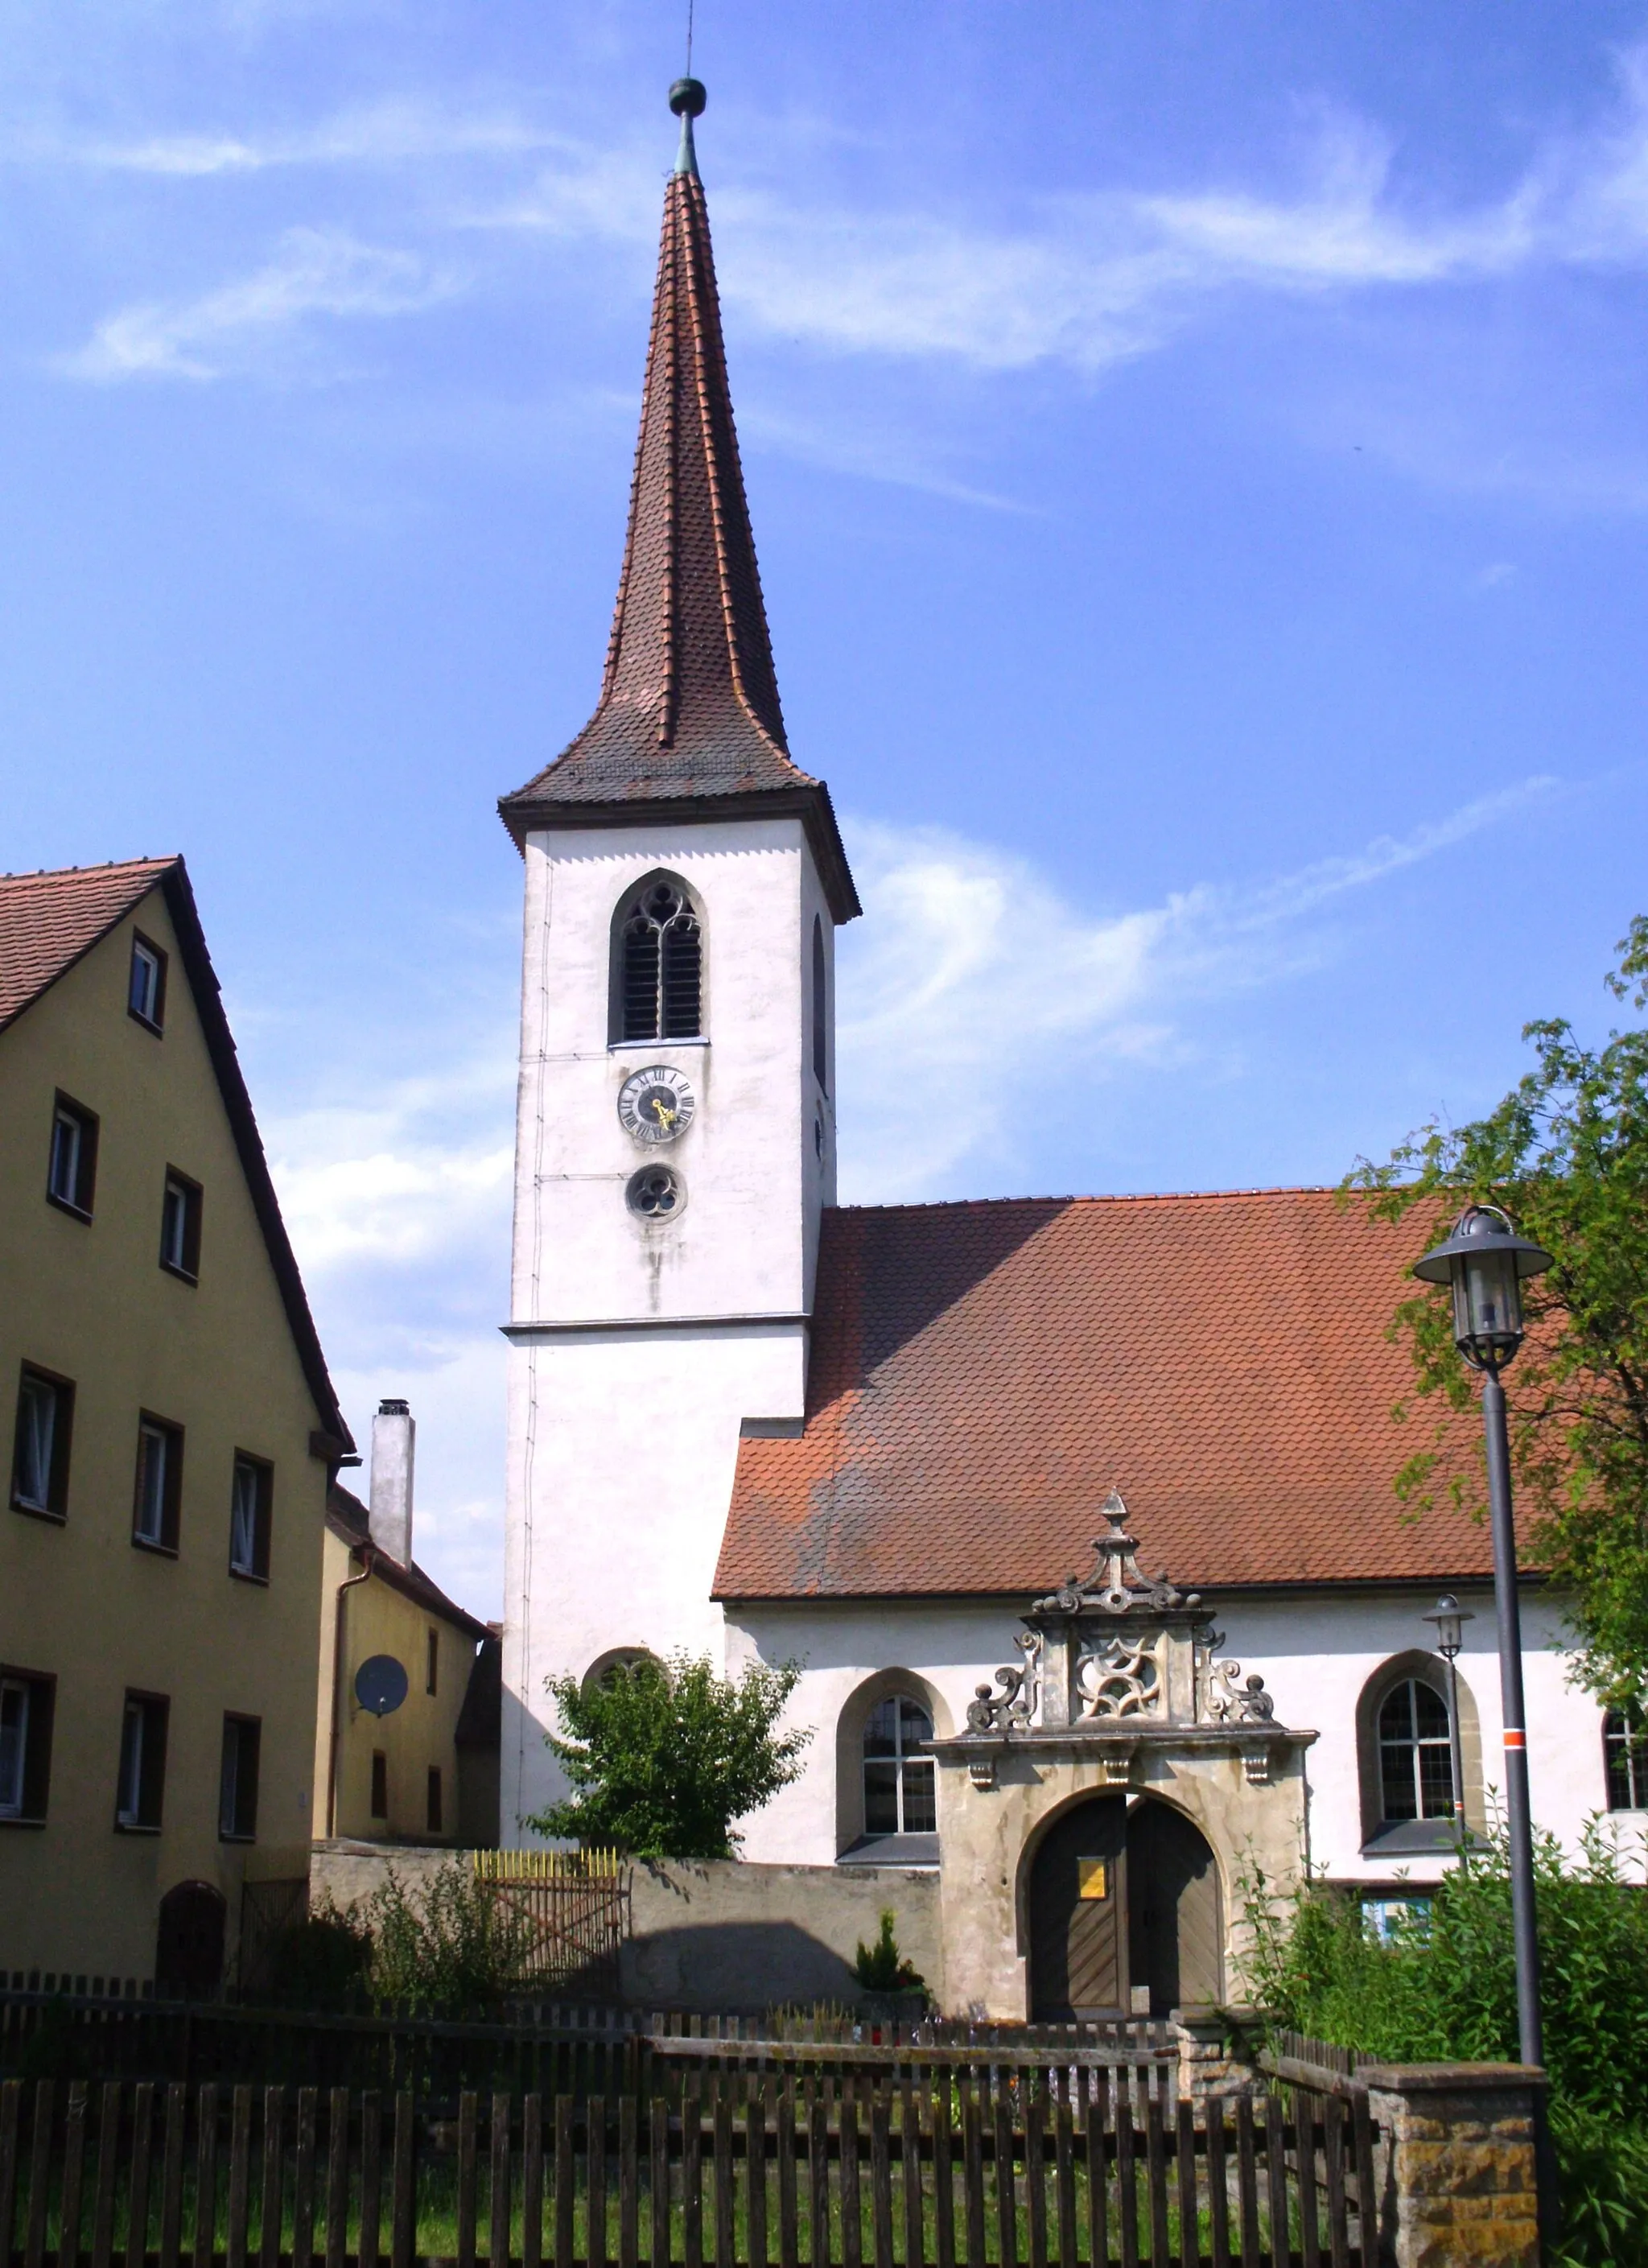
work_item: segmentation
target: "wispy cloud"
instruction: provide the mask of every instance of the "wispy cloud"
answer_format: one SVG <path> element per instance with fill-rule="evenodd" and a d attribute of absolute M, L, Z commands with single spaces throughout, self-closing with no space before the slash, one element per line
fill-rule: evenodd
<path fill-rule="evenodd" d="M 842 1178 L 854 1202 L 925 1197 L 945 1189 L 968 1160 L 1016 1146 L 1054 1064 L 1078 1059 L 1099 1084 L 1122 1062 L 1178 1068 L 1189 1050 L 1184 1020 L 1192 1005 L 1277 980 L 1320 962 L 1332 945 L 1311 918 L 1333 901 L 1436 855 L 1556 792 L 1556 782 L 1538 777 L 1469 804 L 1442 820 L 1253 886 L 1198 886 L 1171 895 L 1159 906 L 1095 915 L 1067 902 L 1030 862 L 946 834 L 855 824 L 848 837 L 867 918 L 842 935 L 838 1040 L 844 1117 L 857 1130 Z"/>
<path fill-rule="evenodd" d="M 188 301 L 133 305 L 103 319 L 85 347 L 60 358 L 58 367 L 69 376 L 106 383 L 138 378 L 167 378 L 205 382 L 233 372 L 301 367 L 302 331 L 315 317 L 339 320 L 408 315 L 450 298 L 460 286 L 455 271 L 411 252 L 368 245 L 341 231 L 295 227 L 283 234 L 275 257 L 250 275 Z"/>
<path fill-rule="evenodd" d="M 402 98 L 344 112 L 316 123 L 256 133 L 182 130 L 126 138 L 26 129 L 0 136 L 0 163 L 52 165 L 96 172 L 199 180 L 273 171 L 342 167 L 391 167 L 434 159 L 513 158 L 549 148 L 566 138 L 535 125 L 515 109 L 457 110 L 425 100 Z"/>

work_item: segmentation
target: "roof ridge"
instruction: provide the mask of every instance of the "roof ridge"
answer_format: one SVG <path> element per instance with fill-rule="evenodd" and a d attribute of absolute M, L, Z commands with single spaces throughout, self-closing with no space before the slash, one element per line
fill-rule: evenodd
<path fill-rule="evenodd" d="M 84 865 L 29 870 L 0 870 L 0 881 L 17 881 L 63 879 L 72 876 L 104 875 L 109 873 L 166 868 L 180 862 L 182 853 L 172 853 L 155 858 L 144 857 L 121 860 L 112 859 Z"/>
<path fill-rule="evenodd" d="M 1337 1195 L 1339 1183 L 1236 1186 L 1210 1189 L 1175 1191 L 1030 1193 L 1001 1197 L 894 1202 L 878 1204 L 842 1205 L 824 1209 L 836 1213 L 916 1212 L 1037 1204 L 1091 1205 L 1211 1202 L 1242 1197 Z"/>

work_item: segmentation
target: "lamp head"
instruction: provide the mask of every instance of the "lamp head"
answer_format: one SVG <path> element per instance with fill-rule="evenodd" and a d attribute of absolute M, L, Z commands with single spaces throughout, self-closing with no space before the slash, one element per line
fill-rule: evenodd
<path fill-rule="evenodd" d="M 1461 1650 L 1463 1622 L 1475 1618 L 1471 1610 L 1461 1609 L 1453 1594 L 1442 1594 L 1434 1609 L 1421 1618 L 1437 1627 L 1437 1649 L 1446 1660 L 1452 1662 Z"/>
<path fill-rule="evenodd" d="M 1466 1360 L 1478 1369 L 1495 1373 L 1512 1360 L 1524 1334 L 1520 1280 L 1549 1268 L 1553 1256 L 1516 1234 L 1506 1215 L 1497 1207 L 1472 1204 L 1462 1213 L 1447 1240 L 1416 1263 L 1413 1273 L 1422 1280 L 1451 1285 L 1455 1344 Z"/>

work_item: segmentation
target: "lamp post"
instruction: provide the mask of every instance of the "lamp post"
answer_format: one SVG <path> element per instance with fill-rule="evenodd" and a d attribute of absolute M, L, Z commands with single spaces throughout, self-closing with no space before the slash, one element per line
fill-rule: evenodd
<path fill-rule="evenodd" d="M 1505 1399 L 1499 1374 L 1515 1356 L 1524 1334 L 1520 1281 L 1551 1266 L 1551 1255 L 1516 1234 L 1507 1217 L 1497 1208 L 1473 1204 L 1461 1215 L 1446 1241 L 1416 1263 L 1413 1273 L 1424 1281 L 1452 1285 L 1454 1343 L 1466 1361 L 1483 1374 L 1482 1403 L 1495 1578 L 1520 2058 L 1526 2065 L 1542 2063 L 1542 2036 L 1519 1604 Z"/>
<path fill-rule="evenodd" d="M 1437 1628 L 1437 1649 L 1447 1664 L 1450 1744 L 1455 1832 L 1461 1845 L 1467 1834 L 1462 1748 L 1458 1705 L 1457 1657 L 1462 1647 L 1462 1623 L 1475 1617 L 1471 1610 L 1461 1609 L 1453 1594 L 1443 1594 L 1431 1612 L 1421 1618 Z"/>

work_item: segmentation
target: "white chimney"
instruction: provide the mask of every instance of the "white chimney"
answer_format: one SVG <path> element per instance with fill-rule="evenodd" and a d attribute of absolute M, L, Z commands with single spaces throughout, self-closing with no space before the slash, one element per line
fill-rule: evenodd
<path fill-rule="evenodd" d="M 369 1528 L 373 1543 L 399 1565 L 408 1569 L 412 1563 L 412 1535 L 414 1462 L 416 1427 L 406 1399 L 384 1398 L 373 1420 L 370 1473 Z"/>

